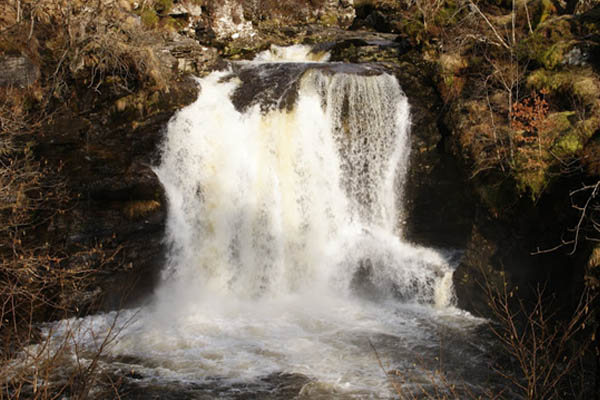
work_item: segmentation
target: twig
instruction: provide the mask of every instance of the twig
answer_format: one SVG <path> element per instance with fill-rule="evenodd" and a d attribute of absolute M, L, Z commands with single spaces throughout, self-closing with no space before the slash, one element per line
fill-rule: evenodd
<path fill-rule="evenodd" d="M 367 338 L 368 342 L 374 353 L 378 362 L 379 366 L 386 376 L 386 377 L 396 391 L 398 395 L 402 396 L 402 390 L 400 386 L 394 381 L 384 367 L 382 361 L 376 348 L 370 339 L 371 338 Z"/>
<path fill-rule="evenodd" d="M 482 12 L 477 5 L 475 5 L 473 1 L 469 0 L 472 9 L 474 9 L 484 20 L 491 29 L 496 37 L 500 41 L 501 45 L 507 49 L 510 49 L 510 47 L 506 42 L 499 34 L 493 25 L 489 20 Z"/>

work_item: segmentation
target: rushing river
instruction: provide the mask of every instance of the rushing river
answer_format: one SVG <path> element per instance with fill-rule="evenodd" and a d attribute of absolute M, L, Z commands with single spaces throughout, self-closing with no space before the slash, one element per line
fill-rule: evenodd
<path fill-rule="evenodd" d="M 148 307 L 120 312 L 114 332 L 119 332 L 102 359 L 102 367 L 129 373 L 129 384 L 140 393 L 180 393 L 171 398 L 388 398 L 396 395 L 391 379 L 406 391 L 418 393 L 436 383 L 461 385 L 476 391 L 487 380 L 486 340 L 478 335 L 479 321 L 453 306 L 453 252 L 420 247 L 403 240 L 402 221 L 411 217 L 403 214 L 402 196 L 410 146 L 410 107 L 398 81 L 375 66 L 328 63 L 325 54 L 311 54 L 308 48 L 299 46 L 262 53 L 255 61 L 239 63 L 197 81 L 201 91 L 196 102 L 178 112 L 167 126 L 160 164 L 155 169 L 166 191 L 169 206 L 166 239 L 170 248 L 161 283 Z M 91 352 L 117 316 L 116 312 L 55 325 L 51 333 L 58 338 L 68 325 L 77 327 L 76 339 Z M 395 371 L 393 380 L 383 371 Z"/>

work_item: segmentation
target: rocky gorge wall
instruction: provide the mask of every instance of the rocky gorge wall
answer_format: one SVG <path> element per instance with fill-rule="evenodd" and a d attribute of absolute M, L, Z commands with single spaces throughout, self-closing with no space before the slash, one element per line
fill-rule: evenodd
<path fill-rule="evenodd" d="M 175 111 L 195 99 L 197 89 L 190 77 L 224 65 L 230 60 L 249 58 L 272 44 L 312 43 L 331 52 L 331 61 L 376 62 L 397 76 L 410 101 L 413 121 L 411 162 L 405 208 L 407 238 L 420 244 L 464 250 L 454 280 L 460 306 L 477 314 L 488 315 L 486 295 L 480 285 L 485 282 L 500 288 L 506 280 L 527 298 L 538 283 L 546 284 L 561 304 L 573 304 L 582 290 L 585 275 L 592 279 L 594 243 L 582 240 L 573 256 L 568 245 L 553 252 L 532 256 L 536 249 L 554 248 L 580 215 L 571 205 L 570 193 L 583 182 L 595 182 L 598 173 L 584 166 L 566 174 L 557 174 L 557 167 L 545 158 L 542 187 L 525 173 L 539 166 L 521 165 L 517 158 L 485 166 L 478 157 L 498 149 L 499 140 L 479 145 L 468 136 L 485 137 L 492 123 L 480 120 L 490 113 L 487 103 L 507 104 L 500 82 L 485 96 L 481 95 L 482 73 L 497 76 L 478 51 L 485 41 L 491 59 L 502 45 L 488 44 L 495 39 L 488 26 L 470 48 L 457 51 L 436 27 L 445 26 L 451 38 L 461 37 L 454 29 L 456 14 L 475 19 L 473 8 L 465 3 L 446 2 L 437 10 L 417 10 L 407 2 L 333 0 L 272 2 L 268 1 L 181 1 L 130 2 L 126 1 L 103 1 L 93 23 L 84 18 L 89 11 L 82 4 L 53 2 L 46 9 L 26 8 L 27 2 L 9 2 L 2 27 L 16 39 L 0 43 L 0 86 L 35 92 L 44 90 L 64 71 L 60 91 L 54 87 L 44 111 L 50 113 L 33 137 L 35 157 L 47 163 L 68 189 L 67 211 L 31 228 L 29 235 L 62 251 L 62 268 L 94 267 L 99 273 L 85 284 L 78 299 L 71 298 L 82 312 L 96 308 L 114 308 L 140 300 L 151 291 L 164 255 L 165 198 L 161 187 L 150 167 L 156 163 L 164 126 Z M 577 141 L 560 160 L 570 160 L 588 150 L 585 165 L 597 165 L 598 151 L 588 149 L 597 142 L 597 94 L 575 92 L 577 88 L 560 80 L 566 71 L 584 71 L 588 84 L 598 86 L 597 40 L 584 25 L 598 23 L 594 13 L 586 23 L 571 22 L 569 48 L 560 53 L 565 58 L 577 47 L 589 55 L 562 68 L 559 60 L 550 68 L 538 59 L 538 79 L 529 86 L 547 87 L 554 114 L 567 112 L 559 100 L 564 92 L 580 98 L 583 116 L 576 122 L 572 117 L 560 132 L 568 140 Z M 103 70 L 97 65 L 112 65 L 101 50 L 110 44 L 99 36 L 94 42 L 83 37 L 94 32 L 117 33 L 122 47 L 134 45 L 145 50 L 134 59 L 118 59 L 112 68 Z M 71 30 L 62 35 L 54 33 L 66 18 L 88 22 L 79 40 Z M 542 46 L 561 47 L 539 20 Z M 492 4 L 487 12 L 501 20 L 501 7 Z M 31 110 L 41 107 L 42 100 L 35 100 Z M 566 137 L 577 128 L 577 139 Z M 139 40 L 132 31 L 145 32 Z"/>

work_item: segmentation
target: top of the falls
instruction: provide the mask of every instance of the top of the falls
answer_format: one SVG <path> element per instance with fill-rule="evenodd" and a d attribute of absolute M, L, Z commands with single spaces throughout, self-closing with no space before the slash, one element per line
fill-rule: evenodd
<path fill-rule="evenodd" d="M 257 63 L 295 63 L 299 62 L 304 63 L 309 63 L 313 62 L 317 63 L 328 62 L 330 55 L 328 52 L 321 50 L 315 50 L 312 46 L 306 45 L 281 46 L 271 45 L 270 49 L 258 53 L 252 62 Z"/>
<path fill-rule="evenodd" d="M 224 78 L 224 80 L 236 78 L 241 82 L 232 95 L 232 101 L 238 111 L 243 111 L 256 104 L 260 104 L 263 112 L 274 108 L 290 109 L 295 102 L 297 96 L 298 84 L 304 74 L 310 70 L 318 70 L 327 75 L 342 74 L 368 76 L 379 75 L 385 72 L 381 67 L 375 64 L 364 63 L 360 64 L 329 62 L 330 54 L 324 48 L 307 45 L 296 45 L 284 47 L 275 45 L 271 45 L 269 49 L 257 54 L 253 60 L 235 62 L 231 64 L 231 74 Z"/>
<path fill-rule="evenodd" d="M 298 92 L 298 84 L 307 71 L 317 70 L 326 75 L 344 74 L 351 75 L 369 76 L 380 75 L 385 72 L 380 67 L 374 64 L 363 64 L 316 62 L 289 62 L 246 62 L 232 65 L 231 75 L 227 78 L 235 77 L 241 81 L 232 95 L 232 102 L 238 110 L 243 111 L 256 104 L 260 104 L 263 112 L 273 108 L 289 109 L 294 105 Z"/>

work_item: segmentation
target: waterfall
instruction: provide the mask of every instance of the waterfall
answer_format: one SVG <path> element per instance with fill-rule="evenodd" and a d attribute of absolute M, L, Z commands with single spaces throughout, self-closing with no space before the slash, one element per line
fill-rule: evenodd
<path fill-rule="evenodd" d="M 395 77 L 366 67 L 322 63 L 324 56 L 312 63 L 296 62 L 308 53 L 304 47 L 284 50 L 280 48 L 259 55 L 257 62 L 245 63 L 233 70 L 215 72 L 198 81 L 200 93 L 196 102 L 179 112 L 169 124 L 160 165 L 156 171 L 165 188 L 169 203 L 167 239 L 171 249 L 160 295 L 169 299 L 170 305 L 178 295 L 183 303 L 199 292 L 253 298 L 319 290 L 347 295 L 351 293 L 373 297 L 396 297 L 406 301 L 433 303 L 439 307 L 448 306 L 452 296 L 443 278 L 452 272 L 438 252 L 403 243 L 400 220 L 403 189 L 409 154 L 409 104 Z M 254 95 L 242 108 L 231 100 L 240 92 Z M 293 104 L 281 105 L 294 89 Z M 254 76 L 247 83 L 240 79 L 244 74 Z M 252 85 L 260 90 L 245 90 L 243 85 Z M 287 55 L 294 58 L 285 62 L 280 58 Z M 271 84 L 262 86 L 257 80 Z"/>
<path fill-rule="evenodd" d="M 150 305 L 134 310 L 121 310 L 119 324 L 114 326 L 114 314 L 103 314 L 57 324 L 53 335 L 65 337 L 69 326 L 77 326 L 76 349 L 91 349 L 92 358 L 103 332 L 119 331 L 119 338 L 108 346 L 109 355 L 101 360 L 112 371 L 134 371 L 143 378 L 126 378 L 128 385 L 144 393 L 153 388 L 172 397 L 236 398 L 241 393 L 248 397 L 289 398 L 292 392 L 302 398 L 388 398 L 395 395 L 372 352 L 375 345 L 387 364 L 420 383 L 434 375 L 427 365 L 439 366 L 441 335 L 458 331 L 452 344 L 458 350 L 444 356 L 445 364 L 458 366 L 477 357 L 478 347 L 469 344 L 464 332 L 476 323 L 453 306 L 452 269 L 444 253 L 412 244 L 403 239 L 403 191 L 410 147 L 410 106 L 396 78 L 376 66 L 328 63 L 326 54 L 313 54 L 309 47 L 297 46 L 289 49 L 273 48 L 250 62 L 241 62 L 197 80 L 200 90 L 197 101 L 175 114 L 165 133 L 160 164 L 154 169 L 167 192 L 168 208 L 166 235 L 169 251 L 161 282 Z M 415 362 L 423 363 L 423 371 L 415 369 Z"/>

